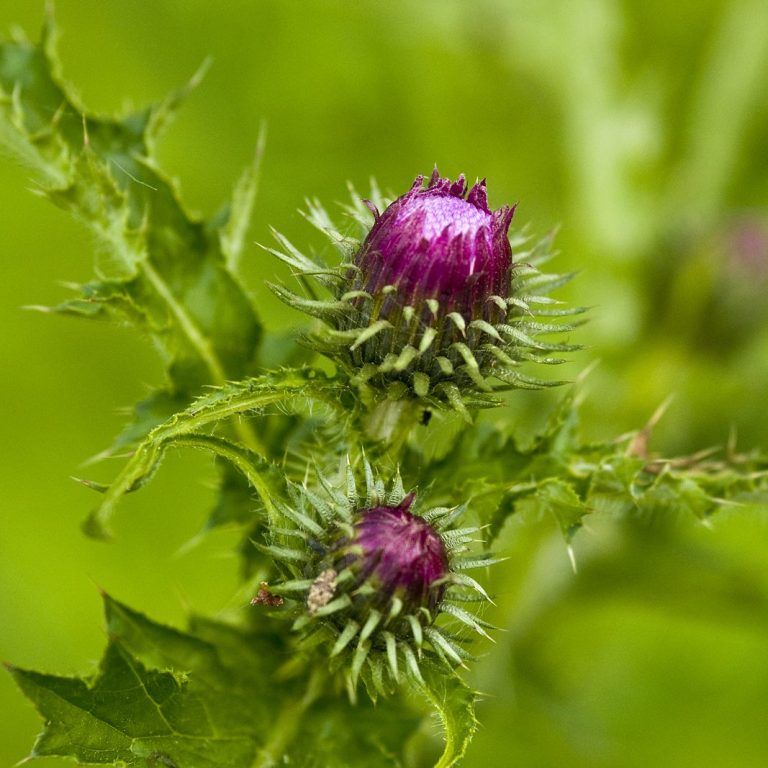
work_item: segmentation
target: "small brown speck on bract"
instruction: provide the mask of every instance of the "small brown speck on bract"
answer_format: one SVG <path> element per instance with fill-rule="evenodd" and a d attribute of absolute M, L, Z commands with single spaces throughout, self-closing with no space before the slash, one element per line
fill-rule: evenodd
<path fill-rule="evenodd" d="M 321 572 L 312 584 L 310 588 L 307 600 L 307 606 L 310 614 L 316 613 L 319 609 L 328 604 L 335 594 L 337 583 L 336 581 L 337 573 L 334 569 L 330 568 Z"/>

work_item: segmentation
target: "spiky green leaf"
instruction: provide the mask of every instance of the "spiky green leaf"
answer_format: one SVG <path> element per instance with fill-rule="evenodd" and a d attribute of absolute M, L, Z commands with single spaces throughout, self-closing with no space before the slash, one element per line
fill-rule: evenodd
<path fill-rule="evenodd" d="M 329 695 L 323 682 L 325 673 L 281 679 L 279 671 L 289 651 L 285 641 L 265 627 L 249 630 L 206 619 L 192 619 L 189 631 L 180 631 L 157 623 L 105 595 L 105 608 L 110 641 L 96 674 L 82 678 L 59 677 L 10 667 L 9 671 L 46 721 L 32 753 L 33 757 L 54 756 L 69 757 L 86 764 L 138 766 L 229 766 L 233 768 L 287 764 L 311 768 L 332 765 L 370 765 L 380 768 L 391 768 L 402 764 L 405 742 L 420 720 L 410 707 L 381 701 L 375 709 L 369 701 L 362 701 L 353 708 L 345 699 Z"/>
<path fill-rule="evenodd" d="M 87 226 L 95 234 L 98 246 L 97 280 L 80 288 L 78 296 L 52 308 L 57 312 L 95 318 L 117 318 L 151 335 L 167 366 L 169 388 L 174 397 L 192 398 L 205 385 L 241 378 L 251 372 L 262 329 L 234 270 L 251 211 L 255 186 L 255 171 L 250 172 L 238 186 L 232 212 L 207 222 L 192 217 L 183 206 L 174 183 L 159 169 L 153 153 L 158 130 L 168 120 L 181 98 L 175 98 L 120 118 L 98 117 L 84 110 L 61 79 L 55 51 L 55 30 L 49 17 L 42 43 L 35 45 L 18 39 L 0 44 L 0 124 L 6 148 L 32 172 L 39 192 Z"/>

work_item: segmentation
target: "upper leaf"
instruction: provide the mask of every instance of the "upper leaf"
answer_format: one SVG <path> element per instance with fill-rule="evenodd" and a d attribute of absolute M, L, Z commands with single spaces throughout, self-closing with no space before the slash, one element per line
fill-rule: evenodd
<path fill-rule="evenodd" d="M 153 153 L 156 136 L 190 86 L 161 103 L 119 119 L 94 116 L 81 108 L 58 74 L 53 23 L 49 19 L 39 46 L 22 39 L 0 42 L 0 137 L 5 148 L 33 172 L 40 192 L 86 225 L 96 236 L 100 252 L 96 268 L 97 280 L 79 288 L 79 296 L 56 306 L 53 311 L 91 318 L 118 318 L 151 335 L 168 369 L 168 391 L 156 393 L 140 407 L 135 423 L 120 441 L 122 445 L 140 437 L 196 395 L 202 386 L 240 378 L 251 372 L 262 329 L 235 271 L 255 193 L 257 161 L 237 186 L 232 214 L 227 211 L 208 222 L 195 219 L 186 212 L 171 181 L 158 169 Z"/>

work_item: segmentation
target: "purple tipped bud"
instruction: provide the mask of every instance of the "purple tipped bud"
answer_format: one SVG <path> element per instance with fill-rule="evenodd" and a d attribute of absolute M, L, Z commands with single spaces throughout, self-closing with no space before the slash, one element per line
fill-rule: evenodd
<path fill-rule="evenodd" d="M 323 490 L 313 491 L 304 486 L 291 486 L 292 508 L 276 503 L 285 516 L 286 527 L 273 526 L 271 544 L 262 548 L 272 555 L 288 578 L 261 590 L 254 603 L 276 606 L 275 596 L 286 595 L 292 599 L 283 614 L 294 619 L 293 630 L 304 631 L 308 650 L 328 640 L 331 668 L 344 674 L 351 698 L 362 676 L 369 691 L 386 692 L 406 679 L 421 680 L 418 659 L 428 655 L 430 664 L 437 658 L 453 669 L 466 655 L 454 630 L 459 625 L 485 635 L 481 621 L 451 603 L 456 599 L 487 599 L 482 587 L 459 571 L 489 564 L 488 560 L 461 556 L 471 550 L 475 526 L 451 530 L 452 523 L 461 513 L 464 507 L 426 509 L 422 517 L 411 512 L 415 494 L 406 495 L 398 475 L 389 488 L 364 461 L 365 487 L 361 492 L 349 465 L 340 478 L 344 487 L 335 489 L 328 478 L 320 478 Z"/>
<path fill-rule="evenodd" d="M 551 352 L 575 350 L 575 346 L 542 341 L 535 337 L 572 330 L 576 326 L 555 320 L 539 321 L 536 315 L 555 317 L 577 314 L 580 310 L 536 310 L 536 305 L 550 302 L 541 295 L 546 288 L 564 284 L 570 276 L 543 276 L 535 267 L 547 258 L 551 238 L 546 238 L 519 254 L 514 262 L 508 234 L 515 207 L 489 208 L 484 178 L 469 188 L 463 175 L 453 181 L 434 171 L 425 187 L 423 176 L 418 176 L 409 191 L 381 211 L 371 202 L 363 201 L 375 220 L 368 230 L 369 215 L 357 199 L 350 211 L 367 234 L 350 254 L 348 237 L 330 227 L 329 215 L 314 202 L 308 218 L 320 229 L 326 231 L 347 258 L 335 269 L 304 256 L 280 236 L 284 251 L 273 251 L 305 280 L 313 279 L 332 293 L 331 298 L 303 297 L 282 286 L 273 287 L 281 300 L 324 322 L 305 337 L 313 348 L 332 359 L 372 410 L 365 428 L 372 440 L 388 441 L 414 417 L 415 410 L 387 404 L 409 400 L 430 408 L 454 409 L 469 417 L 471 409 L 496 404 L 492 392 L 514 388 L 537 388 L 557 383 L 530 377 L 517 369 L 524 362 L 561 363 Z M 522 245 L 528 238 L 518 236 L 512 240 Z"/>
<path fill-rule="evenodd" d="M 384 606 L 394 595 L 402 600 L 407 610 L 416 610 L 423 606 L 435 612 L 445 590 L 444 577 L 449 573 L 448 556 L 442 538 L 426 520 L 410 513 L 413 497 L 411 493 L 398 507 L 380 506 L 362 511 L 360 519 L 355 525 L 354 545 L 358 556 L 347 555 L 350 566 L 356 572 L 358 581 L 369 581 L 376 589 L 376 602 Z"/>
<path fill-rule="evenodd" d="M 514 209 L 506 206 L 494 212 L 488 208 L 485 180 L 478 182 L 468 192 L 463 174 L 454 182 L 440 176 L 436 168 L 426 188 L 422 188 L 424 176 L 418 176 L 410 190 L 391 204 L 380 216 L 374 207 L 375 222 L 357 254 L 355 262 L 360 271 L 357 287 L 375 295 L 388 286 L 396 286 L 397 305 L 418 307 L 429 299 L 438 300 L 442 315 L 457 310 L 467 319 L 484 317 L 489 296 L 508 296 L 510 286 L 511 250 L 507 235 Z"/>

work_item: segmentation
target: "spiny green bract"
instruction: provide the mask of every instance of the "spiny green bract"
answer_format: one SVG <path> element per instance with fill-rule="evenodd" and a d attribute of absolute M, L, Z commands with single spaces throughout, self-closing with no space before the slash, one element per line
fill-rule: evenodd
<path fill-rule="evenodd" d="M 398 473 L 388 488 L 364 460 L 365 485 L 361 491 L 348 461 L 340 470 L 338 478 L 329 479 L 320 474 L 317 487 L 290 484 L 288 503 L 275 502 L 276 512 L 283 517 L 283 525 L 271 525 L 268 544 L 255 544 L 277 563 L 285 578 L 268 588 L 271 593 L 292 598 L 292 604 L 286 614 L 293 619 L 293 629 L 302 633 L 304 647 L 321 646 L 345 681 L 350 696 L 354 701 L 358 679 L 363 678 L 371 697 L 392 692 L 405 678 L 422 687 L 424 683 L 419 661 L 426 655 L 442 662 L 450 671 L 472 657 L 466 650 L 467 630 L 486 637 L 489 625 L 460 604 L 490 600 L 484 589 L 464 571 L 491 565 L 499 560 L 483 555 L 467 555 L 480 528 L 473 526 L 454 529 L 453 524 L 464 514 L 465 506 L 433 508 L 410 514 L 413 494 L 406 494 Z M 361 531 L 368 513 L 388 511 L 410 518 L 401 535 L 392 526 L 384 526 L 373 549 Z M 400 569 L 393 572 L 390 562 L 384 574 L 381 564 L 393 558 Z M 437 548 L 443 561 L 445 568 L 435 561 Z"/>
<path fill-rule="evenodd" d="M 513 233 L 510 243 L 515 259 L 510 273 L 497 280 L 505 295 L 474 296 L 472 280 L 483 276 L 470 274 L 462 293 L 452 298 L 440 284 L 431 290 L 417 282 L 415 288 L 396 274 L 382 276 L 378 265 L 373 276 L 366 275 L 367 238 L 371 231 L 371 207 L 375 212 L 374 230 L 394 208 L 412 194 L 429 194 L 447 180 L 434 176 L 425 190 L 414 189 L 388 206 L 374 184 L 370 202 L 364 201 L 351 189 L 352 203 L 344 208 L 359 228 L 358 238 L 344 236 L 318 201 L 308 201 L 307 220 L 327 235 L 341 255 L 341 263 L 329 266 L 304 254 L 278 232 L 273 232 L 281 248 L 266 249 L 290 266 L 310 296 L 301 296 L 283 285 L 270 285 L 277 295 L 289 305 L 322 322 L 305 336 L 305 343 L 333 360 L 367 401 L 415 399 L 427 407 L 450 408 L 466 413 L 466 408 L 489 407 L 499 402 L 494 393 L 516 388 L 534 389 L 561 383 L 532 377 L 519 370 L 524 363 L 558 364 L 565 361 L 558 354 L 579 348 L 571 344 L 547 341 L 542 337 L 572 331 L 576 323 L 561 320 L 583 312 L 582 307 L 564 307 L 546 294 L 569 281 L 573 274 L 551 275 L 537 269 L 552 256 L 550 235 L 533 244 L 523 232 Z M 424 281 L 441 263 L 429 263 L 422 252 L 430 247 L 417 232 L 396 233 L 398 243 L 413 235 L 414 260 L 419 259 Z M 436 236 L 435 249 L 445 248 L 453 261 L 470 240 L 460 231 L 446 247 Z M 328 297 L 320 299 L 309 283 L 314 282 Z M 450 197 L 451 203 L 465 202 L 456 189 Z"/>

